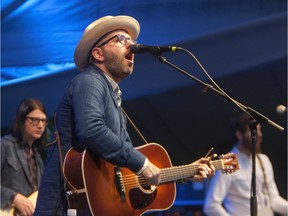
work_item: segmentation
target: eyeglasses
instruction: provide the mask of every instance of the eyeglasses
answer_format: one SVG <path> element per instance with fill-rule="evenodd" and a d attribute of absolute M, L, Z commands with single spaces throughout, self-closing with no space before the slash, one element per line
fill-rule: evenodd
<path fill-rule="evenodd" d="M 35 126 L 39 125 L 40 121 L 45 125 L 49 124 L 48 123 L 46 118 L 40 119 L 42 118 L 32 117 L 27 116 L 26 119 L 29 119 L 29 122 L 34 126 Z"/>
<path fill-rule="evenodd" d="M 132 42 L 134 45 L 136 42 L 137 41 L 130 38 L 124 37 L 126 36 L 119 34 L 117 34 L 112 37 L 108 39 L 99 45 L 98 48 L 102 47 L 103 46 L 109 42 L 113 39 L 117 37 L 119 42 L 124 45 L 126 45 L 128 41 Z"/>

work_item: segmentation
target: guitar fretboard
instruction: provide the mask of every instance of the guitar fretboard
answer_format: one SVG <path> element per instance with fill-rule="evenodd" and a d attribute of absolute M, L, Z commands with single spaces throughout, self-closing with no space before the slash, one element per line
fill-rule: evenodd
<path fill-rule="evenodd" d="M 198 171 L 199 169 L 199 165 L 195 164 L 191 164 L 187 165 L 177 166 L 174 167 L 164 168 L 160 170 L 161 181 L 160 184 L 174 181 L 190 177 L 194 176 Z M 221 169 L 225 168 L 224 167 L 222 160 L 214 160 L 216 161 L 212 161 L 212 165 L 214 166 L 216 170 Z"/>

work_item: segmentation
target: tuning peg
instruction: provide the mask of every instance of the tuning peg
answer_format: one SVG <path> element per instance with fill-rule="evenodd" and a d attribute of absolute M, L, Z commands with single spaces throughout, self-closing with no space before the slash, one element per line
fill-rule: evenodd
<path fill-rule="evenodd" d="M 210 156 L 211 160 L 217 159 L 218 157 L 218 155 L 217 154 L 213 154 Z"/>

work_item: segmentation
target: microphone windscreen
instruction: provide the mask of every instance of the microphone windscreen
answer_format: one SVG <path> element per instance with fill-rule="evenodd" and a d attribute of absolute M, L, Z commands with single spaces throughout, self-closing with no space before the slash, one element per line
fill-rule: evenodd
<path fill-rule="evenodd" d="M 287 112 L 287 108 L 283 105 L 278 105 L 276 108 L 276 112 L 279 114 L 285 114 L 283 113 Z"/>

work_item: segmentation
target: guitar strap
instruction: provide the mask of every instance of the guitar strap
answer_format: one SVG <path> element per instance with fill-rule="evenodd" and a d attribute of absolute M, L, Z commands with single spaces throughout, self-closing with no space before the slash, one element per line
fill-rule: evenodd
<path fill-rule="evenodd" d="M 267 183 L 267 179 L 266 174 L 262 160 L 259 155 L 260 154 L 257 154 L 257 158 L 259 162 L 260 166 L 262 170 L 264 181 L 264 185 L 268 195 L 270 198 L 269 194 L 269 191 Z"/>
<path fill-rule="evenodd" d="M 258 155 L 260 154 L 257 154 L 257 158 L 259 162 L 263 175 L 264 181 L 264 186 L 267 192 L 267 194 L 269 198 L 269 199 L 271 203 L 270 197 L 269 190 L 267 182 L 267 178 L 263 162 L 260 156 Z M 268 206 L 264 208 L 265 216 L 266 215 L 273 215 L 272 208 L 271 210 L 270 203 Z M 262 214 L 260 215 L 264 215 L 264 213 Z"/>
<path fill-rule="evenodd" d="M 135 130 L 140 137 L 143 141 L 146 145 L 148 143 L 144 136 L 143 136 L 139 130 L 133 122 L 132 120 L 121 106 L 122 111 L 125 115 L 128 120 Z"/>
<path fill-rule="evenodd" d="M 68 186 L 70 190 L 69 191 L 65 191 L 66 193 L 66 195 L 77 194 L 78 194 L 78 190 L 68 181 L 64 173 L 63 161 L 63 157 L 61 148 L 61 144 L 59 134 L 56 123 L 56 112 L 54 115 L 54 126 L 55 130 L 54 135 L 55 136 L 53 141 L 45 145 L 45 147 L 47 147 L 51 145 L 56 143 L 57 141 L 57 146 L 59 158 L 59 165 L 61 170 L 60 171 L 62 178 L 64 182 L 64 185 Z M 64 188 L 65 190 L 65 187 Z"/>
<path fill-rule="evenodd" d="M 61 175 L 64 182 L 64 185 L 68 186 L 70 190 L 68 192 L 65 188 L 67 187 L 64 187 L 66 194 L 67 195 L 78 194 L 78 190 L 69 182 L 64 173 L 63 161 L 63 157 L 61 147 L 60 139 L 59 134 L 57 128 L 55 130 L 55 134 L 57 141 L 57 146 L 58 150 L 60 167 L 61 171 Z"/>

